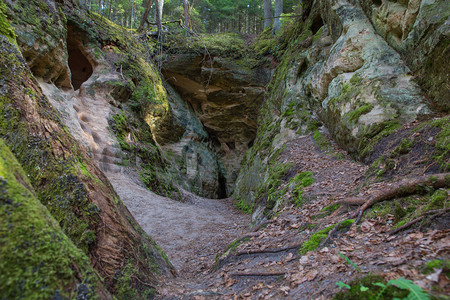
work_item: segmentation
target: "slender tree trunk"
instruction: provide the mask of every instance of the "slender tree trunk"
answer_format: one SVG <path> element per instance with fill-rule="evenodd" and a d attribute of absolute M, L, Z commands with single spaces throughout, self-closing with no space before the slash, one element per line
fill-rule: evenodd
<path fill-rule="evenodd" d="M 188 0 L 183 0 L 184 13 L 185 25 L 188 29 L 189 28 L 191 27 L 189 17 L 189 4 Z"/>
<path fill-rule="evenodd" d="M 153 3 L 153 0 L 148 0 L 146 7 L 146 8 L 143 15 L 141 20 L 140 25 L 137 31 L 141 33 L 144 27 L 150 11 L 151 7 Z"/>
<path fill-rule="evenodd" d="M 111 20 L 112 7 L 113 5 L 113 0 L 110 0 L 109 6 L 108 19 Z"/>
<path fill-rule="evenodd" d="M 273 14 L 272 11 L 272 0 L 264 0 L 264 28 L 267 28 L 271 26 Z"/>
<path fill-rule="evenodd" d="M 158 29 L 159 34 L 161 34 L 163 33 L 162 28 L 162 18 L 163 12 L 164 0 L 156 0 L 156 21 Z"/>
<path fill-rule="evenodd" d="M 280 17 L 283 12 L 283 0 L 275 0 L 275 10 L 273 31 L 274 35 L 281 27 L 281 19 Z"/>

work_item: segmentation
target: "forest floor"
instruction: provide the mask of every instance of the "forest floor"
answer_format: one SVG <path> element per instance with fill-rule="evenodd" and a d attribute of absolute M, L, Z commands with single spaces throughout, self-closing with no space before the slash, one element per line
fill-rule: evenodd
<path fill-rule="evenodd" d="M 363 218 L 360 225 L 342 228 L 333 233 L 324 247 L 313 251 L 301 251 L 303 243 L 314 241 L 313 234 L 345 219 L 354 212 L 347 205 L 333 211 L 328 208 L 359 191 L 359 195 L 368 195 L 375 189 L 380 189 L 391 184 L 386 182 L 364 185 L 364 180 L 368 167 L 353 160 L 334 144 L 325 152 L 318 149 L 311 135 L 289 142 L 281 157 L 281 161 L 294 163 L 297 172 L 313 171 L 315 182 L 304 190 L 304 198 L 309 200 L 300 208 L 289 206 L 282 210 L 275 218 L 256 228 L 246 230 L 228 248 L 222 247 L 215 261 L 212 255 L 196 252 L 184 262 L 202 267 L 184 266 L 184 270 L 198 270 L 190 273 L 180 272 L 179 276 L 160 287 L 158 299 L 328 299 L 339 291 L 338 282 L 350 283 L 352 279 L 366 277 L 366 285 L 405 277 L 427 290 L 437 286 L 444 294 L 450 292 L 449 280 L 439 268 L 427 268 L 427 263 L 435 259 L 448 259 L 450 252 L 450 240 L 448 226 L 448 216 L 435 219 L 434 225 L 428 228 L 407 230 L 393 235 L 389 234 L 393 226 L 394 216 L 390 214 L 382 215 L 375 211 Z M 367 293 L 379 293 L 381 288 L 371 285 Z M 196 249 L 207 249 L 209 244 L 199 242 Z M 362 299 L 360 295 L 351 297 L 347 295 L 342 299 Z M 236 231 L 242 232 L 242 227 L 236 226 Z M 221 237 L 219 231 L 216 238 Z"/>

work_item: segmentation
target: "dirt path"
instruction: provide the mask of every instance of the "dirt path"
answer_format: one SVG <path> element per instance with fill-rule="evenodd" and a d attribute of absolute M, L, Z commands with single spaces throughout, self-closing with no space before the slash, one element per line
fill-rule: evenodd
<path fill-rule="evenodd" d="M 184 203 L 157 195 L 140 185 L 131 175 L 124 173 L 106 173 L 117 192 L 143 229 L 163 248 L 172 263 L 177 269 L 181 277 L 187 277 L 206 270 L 215 259 L 215 255 L 242 232 L 247 227 L 250 217 L 239 212 L 233 207 L 230 199 L 210 199 L 202 198 L 187 192 L 183 195 L 186 200 Z"/>

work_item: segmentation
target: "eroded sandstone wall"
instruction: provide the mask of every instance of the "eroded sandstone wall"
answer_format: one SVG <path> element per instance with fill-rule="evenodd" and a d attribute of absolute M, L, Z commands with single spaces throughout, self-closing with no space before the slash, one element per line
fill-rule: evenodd
<path fill-rule="evenodd" d="M 382 152 L 373 151 L 387 137 L 396 134 L 405 124 L 431 118 L 435 110 L 448 111 L 448 72 L 436 64 L 448 59 L 446 42 L 448 34 L 448 7 L 437 2 L 417 1 L 401 1 L 397 3 L 386 1 L 360 1 L 348 0 L 324 1 L 307 1 L 303 3 L 302 17 L 298 19 L 276 39 L 279 43 L 277 48 L 269 44 L 265 47 L 264 34 L 256 48 L 276 56 L 280 61 L 268 86 L 268 92 L 258 120 L 258 133 L 254 145 L 246 154 L 235 187 L 234 195 L 242 208 L 253 212 L 254 220 L 260 220 L 271 213 L 283 204 L 284 199 L 274 199 L 270 193 L 271 187 L 278 182 L 274 174 L 281 173 L 283 162 L 279 160 L 283 144 L 300 136 L 314 132 L 318 140 L 323 130 L 328 130 L 335 141 L 358 160 L 372 162 L 380 157 Z"/>

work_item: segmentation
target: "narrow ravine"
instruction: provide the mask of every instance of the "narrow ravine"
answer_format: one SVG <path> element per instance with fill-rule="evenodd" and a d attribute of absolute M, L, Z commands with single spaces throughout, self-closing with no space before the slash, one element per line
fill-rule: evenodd
<path fill-rule="evenodd" d="M 146 188 L 140 180 L 136 171 L 131 167 L 116 165 L 121 162 L 121 151 L 115 138 L 108 128 L 108 118 L 112 113 L 112 108 L 106 96 L 100 92 L 88 95 L 86 92 L 90 87 L 110 78 L 104 75 L 85 81 L 81 90 L 65 92 L 52 85 L 41 82 L 41 87 L 54 106 L 58 108 L 62 114 L 66 124 L 75 138 L 92 152 L 93 157 L 99 168 L 103 170 L 116 191 L 140 225 L 163 249 L 181 277 L 191 277 L 211 267 L 215 260 L 215 256 L 247 228 L 250 221 L 250 216 L 244 214 L 233 207 L 231 199 L 209 199 L 200 197 L 186 191 L 182 191 L 183 202 L 157 195 Z"/>

